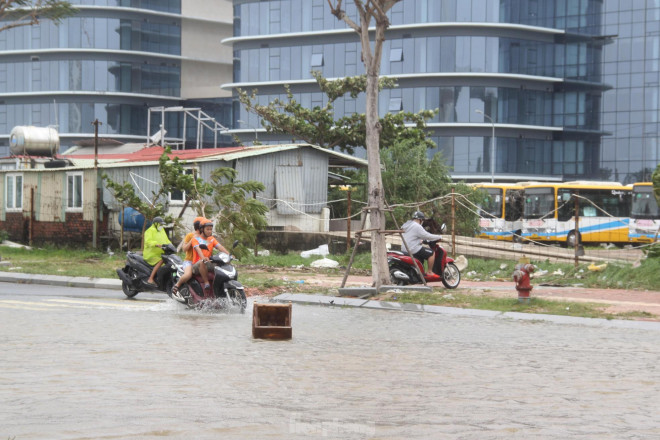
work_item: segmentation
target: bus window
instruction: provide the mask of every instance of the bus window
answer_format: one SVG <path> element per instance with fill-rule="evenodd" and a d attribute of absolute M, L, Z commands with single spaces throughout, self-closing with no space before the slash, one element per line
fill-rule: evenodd
<path fill-rule="evenodd" d="M 559 205 L 557 215 L 557 220 L 564 222 L 569 220 L 574 217 L 575 209 L 575 200 L 573 197 L 572 191 L 569 189 L 559 189 L 558 194 L 559 201 Z"/>
<path fill-rule="evenodd" d="M 521 191 L 509 190 L 506 194 L 506 200 L 505 221 L 515 221 L 520 220 L 522 214 L 523 196 Z"/>
<path fill-rule="evenodd" d="M 523 217 L 529 219 L 538 219 L 547 217 L 555 208 L 555 198 L 553 188 L 529 188 L 525 190 L 525 198 L 523 210 Z"/>
<path fill-rule="evenodd" d="M 488 193 L 487 194 L 481 207 L 480 214 L 481 217 L 492 218 L 502 218 L 502 190 L 497 188 L 488 188 L 484 190 Z"/>
<path fill-rule="evenodd" d="M 631 215 L 632 218 L 641 219 L 656 219 L 660 218 L 660 209 L 653 194 L 653 188 L 650 186 L 637 186 L 633 197 Z"/>
<path fill-rule="evenodd" d="M 597 215 L 597 211 L 595 207 L 591 206 L 585 206 L 583 210 L 583 216 L 588 217 L 596 217 Z"/>

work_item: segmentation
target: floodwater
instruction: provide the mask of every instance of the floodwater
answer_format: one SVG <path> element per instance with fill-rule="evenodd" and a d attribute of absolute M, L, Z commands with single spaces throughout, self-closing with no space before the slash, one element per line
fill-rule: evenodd
<path fill-rule="evenodd" d="M 0 438 L 25 439 L 257 439 L 333 438 L 340 439 L 627 439 L 660 439 L 660 331 L 460 316 L 294 305 L 292 341 L 252 340 L 251 333 L 251 304 L 245 316 L 189 311 L 173 301 L 125 300 L 115 298 L 18 297 L 4 296 L 0 298 Z"/>

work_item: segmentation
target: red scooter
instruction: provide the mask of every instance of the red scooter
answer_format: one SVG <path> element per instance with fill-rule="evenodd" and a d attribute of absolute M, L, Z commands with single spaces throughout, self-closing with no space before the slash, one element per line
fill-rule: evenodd
<path fill-rule="evenodd" d="M 203 289 L 203 280 L 200 274 L 195 275 L 180 287 L 177 293 L 172 292 L 171 285 L 167 290 L 167 294 L 172 298 L 192 308 L 202 308 L 223 309 L 228 311 L 236 310 L 244 314 L 247 304 L 246 296 L 243 285 L 237 280 L 238 276 L 236 269 L 231 263 L 235 258 L 228 254 L 221 252 L 211 256 L 210 260 L 213 266 L 213 270 L 208 272 L 208 278 L 211 285 L 211 289 Z M 174 284 L 184 274 L 183 266 L 178 266 Z M 201 249 L 208 249 L 205 244 L 201 244 Z M 239 243 L 235 241 L 234 248 Z"/>
<path fill-rule="evenodd" d="M 429 273 L 424 273 L 424 266 L 422 262 L 411 256 L 406 251 L 389 251 L 387 255 L 391 281 L 394 285 L 422 284 L 423 282 L 418 272 L 412 264 L 416 264 L 420 273 L 424 274 L 424 279 L 427 283 L 441 281 L 446 288 L 450 289 L 454 289 L 459 285 L 461 277 L 460 272 L 453 259 L 448 256 L 446 251 L 435 241 L 427 242 L 423 242 L 429 245 L 435 254 L 435 259 L 433 267 Z"/>

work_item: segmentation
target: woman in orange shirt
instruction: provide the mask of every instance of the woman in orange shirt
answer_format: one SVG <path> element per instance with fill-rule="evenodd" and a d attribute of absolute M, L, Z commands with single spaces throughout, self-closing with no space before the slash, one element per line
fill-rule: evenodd
<path fill-rule="evenodd" d="M 192 240 L 199 235 L 200 224 L 207 220 L 203 217 L 195 217 L 193 225 L 194 231 L 187 234 L 182 243 L 182 248 L 186 253 L 183 264 L 184 272 L 182 276 L 172 288 L 172 293 L 177 294 L 180 287 L 192 277 L 193 273 L 193 266 L 194 250 L 192 244 Z"/>
<path fill-rule="evenodd" d="M 194 250 L 193 259 L 193 274 L 200 274 L 204 282 L 204 290 L 211 288 L 208 279 L 208 271 L 213 270 L 212 265 L 209 269 L 209 259 L 213 253 L 213 249 L 217 249 L 222 252 L 229 253 L 212 235 L 213 229 L 213 224 L 210 220 L 206 219 L 200 225 L 200 235 L 192 239 L 192 246 Z M 199 247 L 203 244 L 206 245 L 206 250 Z"/>

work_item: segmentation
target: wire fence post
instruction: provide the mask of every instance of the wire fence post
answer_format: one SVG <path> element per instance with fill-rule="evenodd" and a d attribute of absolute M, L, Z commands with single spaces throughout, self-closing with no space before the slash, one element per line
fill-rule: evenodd
<path fill-rule="evenodd" d="M 258 231 L 256 235 L 255 233 L 254 244 L 254 256 L 257 257 L 258 257 Z M 253 191 L 253 199 L 256 200 L 257 198 L 256 193 L 257 192 Z"/>
<path fill-rule="evenodd" d="M 579 191 L 576 191 L 575 196 L 575 208 L 574 206 L 575 214 L 575 220 L 574 243 L 574 249 L 575 255 L 574 264 L 576 270 L 579 264 L 579 252 L 578 254 L 579 245 Z"/>
<path fill-rule="evenodd" d="M 456 258 L 455 257 L 456 253 L 456 245 L 455 222 L 455 189 L 453 186 L 451 189 L 451 209 L 452 231 L 452 257 Z"/>
<path fill-rule="evenodd" d="M 119 248 L 121 252 L 123 249 L 123 236 L 125 217 L 125 211 L 124 213 L 125 206 L 121 204 L 120 219 L 121 219 L 120 224 L 120 231 Z"/>
<path fill-rule="evenodd" d="M 350 186 L 347 190 L 347 234 L 346 252 L 347 254 L 350 250 L 351 246 L 351 191 Z"/>
<path fill-rule="evenodd" d="M 34 196 L 34 187 L 31 188 L 30 205 L 29 227 L 28 234 L 28 240 L 29 246 L 33 246 L 33 237 L 34 219 L 35 215 Z"/>

